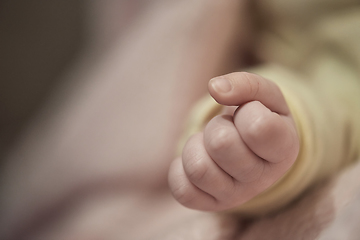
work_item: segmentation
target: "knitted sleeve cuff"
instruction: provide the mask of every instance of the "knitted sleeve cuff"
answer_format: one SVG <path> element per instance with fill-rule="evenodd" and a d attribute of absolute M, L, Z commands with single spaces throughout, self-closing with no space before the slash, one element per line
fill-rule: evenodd
<path fill-rule="evenodd" d="M 295 162 L 285 175 L 274 184 L 262 193 L 245 203 L 229 211 L 251 216 L 262 215 L 276 211 L 292 202 L 304 192 L 307 188 L 336 170 L 342 165 L 343 151 L 342 137 L 344 130 L 339 123 L 341 119 L 331 115 L 333 119 L 329 119 L 328 111 L 318 97 L 313 89 L 306 84 L 306 80 L 302 79 L 296 74 L 277 66 L 271 65 L 266 65 L 249 71 L 258 74 L 277 83 L 283 94 L 294 118 L 300 140 L 300 152 Z M 216 115 L 221 113 L 222 106 L 215 102 L 210 96 L 206 96 L 195 105 L 191 113 L 185 133 L 179 144 L 178 152 L 179 154 L 188 137 L 197 132 L 202 131 L 207 122 Z M 339 139 L 332 138 L 328 136 L 338 136 Z"/>

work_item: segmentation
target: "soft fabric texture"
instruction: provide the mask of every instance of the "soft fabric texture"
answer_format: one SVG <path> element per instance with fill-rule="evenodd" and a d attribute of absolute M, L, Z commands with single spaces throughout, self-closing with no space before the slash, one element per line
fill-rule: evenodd
<path fill-rule="evenodd" d="M 358 158 L 360 149 L 360 2 L 353 0 L 303 0 L 276 0 L 274 1 L 258 1 L 254 14 L 258 27 L 257 57 L 266 64 L 245 71 L 253 72 L 273 81 L 279 85 L 286 99 L 296 123 L 300 139 L 300 153 L 295 163 L 285 175 L 266 191 L 233 210 L 246 215 L 259 215 L 273 212 L 285 206 L 298 197 L 308 188 L 321 180 L 345 167 Z M 184 139 L 195 132 L 200 131 L 211 118 L 221 112 L 221 106 L 207 96 L 194 107 Z"/>

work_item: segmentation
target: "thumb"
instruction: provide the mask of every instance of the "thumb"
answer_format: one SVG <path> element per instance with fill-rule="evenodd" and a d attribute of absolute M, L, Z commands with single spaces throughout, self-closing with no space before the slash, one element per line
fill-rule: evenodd
<path fill-rule="evenodd" d="M 211 95 L 219 104 L 230 106 L 238 106 L 251 101 L 258 101 L 260 102 L 272 111 L 284 115 L 289 115 L 290 112 L 282 93 L 279 87 L 273 82 L 258 75 L 245 72 L 236 72 L 214 78 L 209 81 L 208 89 Z"/>

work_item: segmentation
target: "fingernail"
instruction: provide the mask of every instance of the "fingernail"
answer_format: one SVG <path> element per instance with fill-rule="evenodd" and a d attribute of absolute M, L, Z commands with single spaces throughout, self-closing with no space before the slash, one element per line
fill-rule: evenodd
<path fill-rule="evenodd" d="M 232 87 L 230 81 L 222 77 L 217 77 L 219 78 L 214 78 L 210 80 L 210 84 L 215 91 L 223 93 L 227 93 L 227 92 L 231 91 Z"/>

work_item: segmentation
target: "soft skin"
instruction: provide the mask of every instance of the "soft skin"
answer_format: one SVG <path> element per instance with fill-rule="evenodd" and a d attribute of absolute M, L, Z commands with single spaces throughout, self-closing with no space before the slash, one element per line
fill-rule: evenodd
<path fill-rule="evenodd" d="M 238 106 L 233 115 L 225 114 L 214 117 L 206 126 L 203 132 L 193 135 L 187 142 L 182 152 L 182 156 L 175 159 L 170 168 L 169 175 L 169 184 L 175 198 L 183 205 L 190 208 L 209 211 L 219 211 L 233 208 L 246 202 L 265 190 L 283 176 L 296 160 L 299 150 L 299 140 L 294 121 L 284 98 L 278 86 L 274 83 L 258 75 L 242 72 L 237 72 L 211 79 L 209 83 L 209 92 L 217 102 L 226 106 Z"/>

